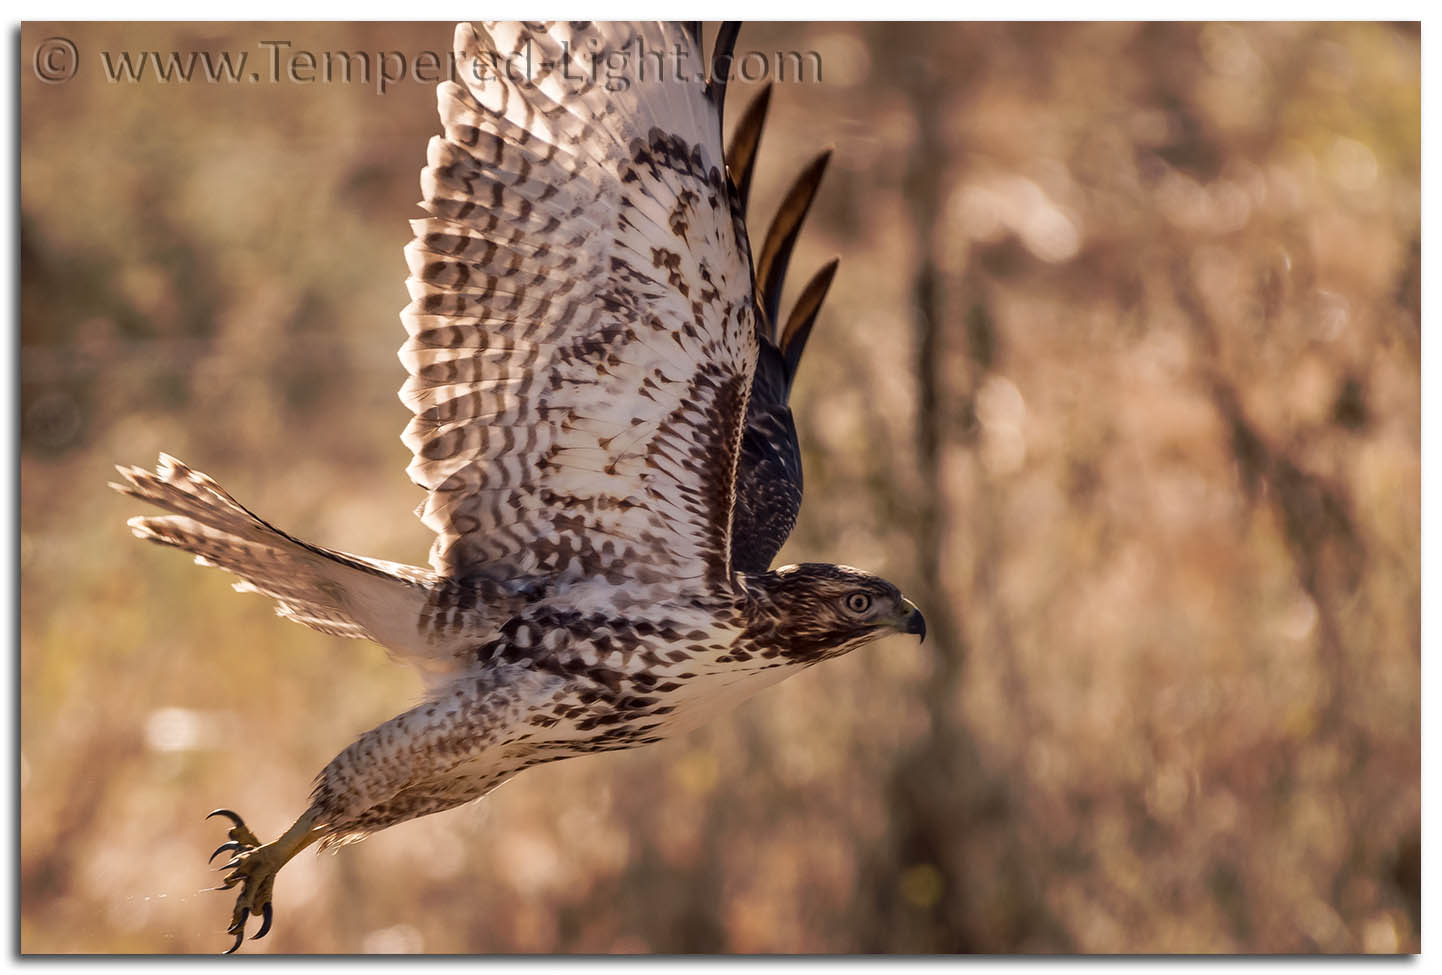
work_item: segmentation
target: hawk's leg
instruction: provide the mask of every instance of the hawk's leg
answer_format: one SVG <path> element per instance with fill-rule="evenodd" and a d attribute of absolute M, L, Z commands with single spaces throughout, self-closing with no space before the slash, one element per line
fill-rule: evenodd
<path fill-rule="evenodd" d="M 599 687 L 585 706 L 578 704 L 580 690 L 573 680 L 515 665 L 497 665 L 485 672 L 456 680 L 427 701 L 366 732 L 333 759 L 319 775 L 308 810 L 275 842 L 263 845 L 234 812 L 217 810 L 235 822 L 227 842 L 216 851 L 236 854 L 224 866 L 223 890 L 241 884 L 229 931 L 236 939 L 231 952 L 240 947 L 248 918 L 259 913 L 263 920 L 257 938 L 269 931 L 272 914 L 271 902 L 275 873 L 298 852 L 318 841 L 328 845 L 351 841 L 391 825 L 447 809 L 482 796 L 527 765 L 563 755 L 535 759 L 532 738 L 540 727 L 557 725 L 556 710 L 581 710 L 583 716 L 608 713 L 611 706 Z"/>
<path fill-rule="evenodd" d="M 366 732 L 333 759 L 318 776 L 311 803 L 318 824 L 326 826 L 326 845 L 341 843 L 394 824 L 477 798 L 516 772 L 543 720 L 555 725 L 554 711 L 570 706 L 573 680 L 515 665 L 495 665 L 484 672 L 463 677 L 442 688 L 432 698 Z"/>
<path fill-rule="evenodd" d="M 209 814 L 226 816 L 235 824 L 228 834 L 230 841 L 217 849 L 211 858 L 224 851 L 232 851 L 236 854 L 220 868 L 229 871 L 219 889 L 228 889 L 240 883 L 241 889 L 236 901 L 228 933 L 235 935 L 235 942 L 226 953 L 232 953 L 238 949 L 245 935 L 245 924 L 252 915 L 261 915 L 262 923 L 253 940 L 263 937 L 269 931 L 273 917 L 272 896 L 275 874 L 295 855 L 324 835 L 326 829 L 316 826 L 317 817 L 314 810 L 309 810 L 288 830 L 274 842 L 263 845 L 239 816 L 230 810 L 221 809 Z"/>

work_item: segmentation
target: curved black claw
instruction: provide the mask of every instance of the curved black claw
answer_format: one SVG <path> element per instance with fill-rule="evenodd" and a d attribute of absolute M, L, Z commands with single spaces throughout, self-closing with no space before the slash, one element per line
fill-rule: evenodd
<path fill-rule="evenodd" d="M 244 939 L 245 933 L 245 923 L 249 916 L 249 910 L 245 908 L 241 908 L 239 912 L 239 916 L 227 933 L 233 933 L 235 936 L 235 941 L 232 946 L 223 953 L 227 955 L 236 952 Z"/>
<path fill-rule="evenodd" d="M 227 834 L 228 839 L 234 843 L 230 848 L 243 852 L 259 846 L 260 842 L 241 817 L 232 810 L 225 808 L 213 810 L 205 819 L 220 816 L 227 818 L 233 823 Z M 211 860 L 222 851 L 218 850 L 212 856 Z M 228 848 L 223 846 L 221 850 Z"/>
<path fill-rule="evenodd" d="M 270 929 L 273 918 L 273 908 L 272 904 L 268 902 L 262 906 L 262 914 L 263 922 L 260 928 L 251 938 L 251 940 L 258 940 L 265 936 Z"/>
<path fill-rule="evenodd" d="M 247 826 L 239 815 L 228 809 L 217 809 L 209 815 L 227 817 L 234 824 L 228 831 L 228 841 L 217 848 L 210 857 L 211 863 L 223 853 L 233 854 L 218 867 L 223 876 L 222 885 L 215 890 L 225 890 L 240 885 L 227 933 L 236 939 L 225 953 L 230 954 L 238 950 L 247 933 L 245 929 L 249 918 L 259 918 L 261 922 L 252 940 L 263 938 L 271 930 L 273 918 L 272 893 L 275 874 L 294 853 L 294 849 L 278 842 L 264 845 Z"/>
<path fill-rule="evenodd" d="M 240 851 L 246 849 L 246 845 L 237 841 L 233 841 L 221 845 L 212 853 L 208 860 L 208 863 L 213 862 L 214 858 L 224 851 Z"/>

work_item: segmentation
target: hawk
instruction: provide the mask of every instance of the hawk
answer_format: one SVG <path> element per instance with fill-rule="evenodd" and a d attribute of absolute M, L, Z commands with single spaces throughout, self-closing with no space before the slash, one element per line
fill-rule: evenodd
<path fill-rule="evenodd" d="M 787 397 L 836 261 L 815 275 L 780 328 L 780 290 L 793 245 L 829 157 L 822 154 L 794 182 L 754 261 L 746 230 L 747 199 L 770 89 L 748 108 L 723 152 L 722 108 L 736 25 L 723 27 L 709 65 L 702 60 L 699 24 L 489 24 L 455 31 L 458 78 L 437 86 L 442 135 L 432 138 L 421 178 L 426 216 L 413 221 L 402 361 L 410 374 L 399 395 L 414 414 L 402 436 L 415 455 L 407 473 L 428 492 L 417 514 L 436 534 L 428 569 L 335 552 L 287 534 L 246 509 L 211 478 L 162 453 L 155 472 L 124 466 L 116 489 L 169 512 L 128 522 L 136 536 L 183 549 L 240 577 L 234 588 L 272 597 L 280 615 L 333 635 L 371 639 L 423 674 L 426 699 L 361 736 L 320 771 L 307 808 L 280 838 L 263 844 L 233 811 L 215 811 L 230 820 L 222 890 L 240 886 L 229 929 L 237 950 L 254 915 L 270 930 L 274 875 L 305 846 L 348 843 L 389 826 L 477 799 L 528 766 L 664 740 L 797 671 L 895 632 L 925 636 L 923 614 L 888 581 L 845 565 L 770 565 L 796 521 L 802 486 L 799 448 Z M 627 76 L 585 70 L 620 59 Z"/>

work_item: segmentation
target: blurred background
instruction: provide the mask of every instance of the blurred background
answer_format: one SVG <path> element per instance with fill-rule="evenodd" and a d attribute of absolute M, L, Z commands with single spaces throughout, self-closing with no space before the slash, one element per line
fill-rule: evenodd
<path fill-rule="evenodd" d="M 403 825 L 333 855 L 299 857 L 280 877 L 275 931 L 246 952 L 1409 952 L 1419 950 L 1420 39 L 1416 24 L 750 24 L 737 50 L 818 52 L 822 77 L 776 86 L 751 206 L 756 238 L 798 167 L 828 144 L 837 152 L 792 266 L 792 293 L 829 256 L 843 259 L 793 396 L 805 454 L 808 502 L 782 560 L 841 560 L 891 577 L 926 609 L 932 639 L 894 638 L 795 677 L 681 741 L 531 770 L 477 805 Z M 140 507 L 106 489 L 114 462 L 150 464 L 162 448 L 216 477 L 245 504 L 306 540 L 420 564 L 428 545 L 399 437 L 404 260 L 434 108 L 433 85 L 107 82 L 101 52 L 244 52 L 264 69 L 272 51 L 448 51 L 449 25 L 29 24 L 21 32 L 21 949 L 26 952 L 216 952 L 232 905 L 204 860 L 225 830 L 203 814 L 230 805 L 269 839 L 300 813 L 313 775 L 354 736 L 415 702 L 421 685 L 373 644 L 330 638 L 275 618 L 267 600 L 232 593 L 229 577 L 132 538 L 123 522 Z M 43 83 L 31 69 L 37 45 L 55 35 L 72 41 L 80 70 L 66 83 Z M 732 84 L 731 121 L 759 86 Z"/>

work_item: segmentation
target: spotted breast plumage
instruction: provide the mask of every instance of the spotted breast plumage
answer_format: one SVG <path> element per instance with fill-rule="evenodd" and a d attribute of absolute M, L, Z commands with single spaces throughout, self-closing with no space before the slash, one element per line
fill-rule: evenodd
<path fill-rule="evenodd" d="M 418 515 L 436 534 L 429 570 L 335 552 L 300 541 L 255 516 L 208 477 L 163 454 L 155 472 L 123 467 L 117 489 L 169 512 L 130 520 L 137 536 L 183 549 L 242 578 L 235 588 L 272 597 L 280 614 L 329 634 L 375 640 L 426 678 L 426 700 L 359 737 L 320 772 L 308 808 L 278 840 L 263 844 L 231 810 L 223 887 L 240 887 L 229 930 L 238 948 L 253 914 L 270 930 L 275 873 L 305 846 L 338 844 L 476 799 L 529 765 L 659 741 L 805 667 L 894 632 L 925 635 L 922 614 L 888 581 L 842 565 L 770 565 L 794 525 L 801 500 L 800 455 L 788 398 L 801 355 L 837 264 L 820 269 L 781 326 L 780 292 L 793 245 L 827 163 L 825 153 L 805 168 L 785 198 L 753 262 L 745 209 L 770 90 L 747 108 L 723 152 L 721 116 L 735 25 L 723 28 L 708 62 L 695 24 L 494 24 L 456 29 L 458 78 L 437 87 L 443 135 L 432 138 L 421 178 L 426 215 L 413 222 L 402 362 L 410 374 L 399 395 L 414 414 L 402 436 L 415 455 L 407 472 L 427 493 Z M 594 75 L 567 65 L 576 51 L 601 64 L 614 52 L 668 51 L 660 77 Z"/>

